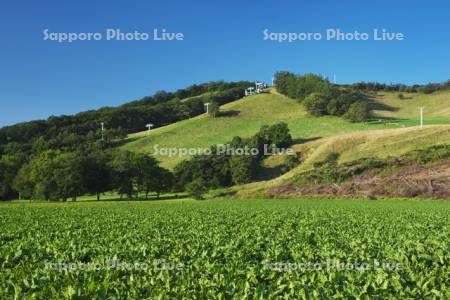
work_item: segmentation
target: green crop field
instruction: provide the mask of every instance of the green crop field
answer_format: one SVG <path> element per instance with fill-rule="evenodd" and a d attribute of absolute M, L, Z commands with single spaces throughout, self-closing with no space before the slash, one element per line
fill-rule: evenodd
<path fill-rule="evenodd" d="M 299 299 L 337 298 L 352 299 L 419 299 L 450 299 L 450 208 L 445 201 L 365 201 L 304 199 L 300 200 L 258 200 L 248 201 L 232 200 L 198 201 L 186 200 L 145 202 L 0 204 L 0 298 L 48 299 L 53 298 L 80 299 L 165 299 L 169 298 L 202 299 L 282 298 Z"/>
<path fill-rule="evenodd" d="M 404 300 L 450 300 L 450 41 L 448 37 L 450 2 L 339 1 L 95 1 L 28 1 L 2 1 L 2 21 L 6 25 L 1 35 L 5 46 L 0 47 L 0 83 L 0 300 L 182 300 L 186 299 L 255 300 Z"/>

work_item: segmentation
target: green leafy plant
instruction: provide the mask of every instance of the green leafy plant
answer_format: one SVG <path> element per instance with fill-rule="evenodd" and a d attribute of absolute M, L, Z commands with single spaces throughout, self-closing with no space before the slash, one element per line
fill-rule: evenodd
<path fill-rule="evenodd" d="M 146 299 L 150 298 L 219 299 L 228 298 L 277 299 L 334 299 L 450 299 L 450 290 L 448 285 L 450 225 L 448 203 L 439 201 L 371 201 L 304 199 L 298 200 L 245 200 L 126 202 L 58 203 L 0 204 L 0 299 Z M 364 263 L 372 266 L 366 269 L 340 268 L 336 261 L 353 266 Z M 319 269 L 304 269 L 316 263 L 322 264 Z M 145 267 L 121 267 L 126 263 Z M 80 269 L 79 264 L 99 268 Z M 387 269 L 386 264 L 399 267 Z"/>

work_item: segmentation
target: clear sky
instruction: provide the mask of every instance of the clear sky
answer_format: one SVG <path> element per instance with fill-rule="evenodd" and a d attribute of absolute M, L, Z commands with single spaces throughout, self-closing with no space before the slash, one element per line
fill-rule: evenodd
<path fill-rule="evenodd" d="M 417 83 L 440 82 L 450 78 L 450 4 L 446 1 L 290 1 L 286 0 L 234 1 L 156 1 L 152 0 L 120 1 L 45 1 L 0 0 L 0 126 L 35 119 L 46 118 L 51 115 L 70 114 L 89 109 L 116 105 L 151 94 L 158 90 L 175 90 L 192 84 L 215 80 L 260 80 L 269 81 L 273 73 L 280 70 L 289 70 L 297 73 L 314 72 L 330 77 L 336 74 L 338 83 L 361 81 L 376 81 L 388 83 Z M 277 42 L 264 39 L 263 29 L 267 29 L 271 32 L 318 32 L 324 34 L 328 28 L 339 28 L 345 32 L 371 32 L 375 29 L 404 33 L 404 41 L 320 41 Z M 61 43 L 44 39 L 44 29 L 54 32 L 99 32 L 104 35 L 107 28 L 117 28 L 124 32 L 136 31 L 151 33 L 149 41 L 81 41 Z M 154 28 L 184 34 L 184 41 L 152 41 Z"/>

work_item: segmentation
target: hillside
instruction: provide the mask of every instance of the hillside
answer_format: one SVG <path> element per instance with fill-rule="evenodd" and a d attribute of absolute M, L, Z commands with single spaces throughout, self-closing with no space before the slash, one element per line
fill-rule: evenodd
<path fill-rule="evenodd" d="M 231 191 L 242 197 L 258 195 L 266 195 L 267 190 L 274 187 L 289 184 L 296 176 L 312 169 L 314 164 L 323 160 L 332 152 L 340 154 L 339 163 L 344 163 L 367 157 L 378 158 L 382 159 L 390 157 L 396 157 L 418 149 L 423 149 L 431 146 L 445 144 L 450 140 L 450 125 L 430 125 L 423 128 L 415 127 L 394 129 L 374 130 L 343 134 L 301 144 L 294 145 L 293 148 L 302 157 L 302 161 L 300 165 L 294 169 L 272 180 L 262 181 L 231 188 Z M 283 164 L 283 156 L 272 156 L 264 162 L 267 167 L 275 168 Z"/>
<path fill-rule="evenodd" d="M 225 143 L 231 140 L 235 136 L 248 137 L 255 133 L 263 125 L 268 125 L 283 121 L 287 123 L 296 144 L 302 144 L 308 141 L 315 140 L 323 141 L 324 138 L 352 132 L 381 129 L 398 128 L 418 125 L 418 107 L 426 105 L 426 117 L 430 114 L 431 119 L 426 119 L 426 124 L 450 124 L 450 113 L 442 103 L 446 98 L 450 99 L 450 92 L 442 92 L 430 95 L 406 95 L 409 99 L 403 100 L 397 99 L 396 93 L 379 93 L 373 100 L 373 104 L 377 109 L 373 112 L 382 120 L 365 123 L 351 123 L 340 118 L 331 116 L 326 116 L 318 118 L 307 115 L 302 105 L 291 99 L 279 94 L 273 90 L 269 92 L 241 99 L 221 106 L 222 116 L 213 119 L 204 114 L 188 120 L 184 120 L 173 124 L 152 130 L 149 135 L 146 131 L 130 135 L 121 148 L 128 150 L 152 154 L 156 144 L 160 148 L 205 148 L 211 145 Z M 165 167 L 173 168 L 183 157 L 156 156 Z"/>
<path fill-rule="evenodd" d="M 171 189 L 199 191 L 204 187 L 211 189 L 254 182 L 262 187 L 284 182 L 284 178 L 307 169 L 331 153 L 340 153 L 340 163 L 364 157 L 377 157 L 379 153 L 397 155 L 406 150 L 422 149 L 446 141 L 448 136 L 445 126 L 417 131 L 419 123 L 417 119 L 419 106 L 425 106 L 425 126 L 449 124 L 448 111 L 443 104 L 450 93 L 442 91 L 427 95 L 405 95 L 400 98 L 396 93 L 341 93 L 336 99 L 343 110 L 349 100 L 360 106 L 352 112 L 370 121 L 352 123 L 340 112 L 328 112 L 330 100 L 322 99 L 327 106 L 327 116 L 316 117 L 308 99 L 302 104 L 271 89 L 261 94 L 240 99 L 246 82 L 234 83 L 217 82 L 188 88 L 172 93 L 159 93 L 111 110 L 102 110 L 75 115 L 51 118 L 47 121 L 19 124 L 0 130 L 0 149 L 2 153 L 0 163 L 0 198 L 13 199 L 19 196 L 49 199 L 75 199 L 82 194 L 95 194 L 99 197 L 102 192 L 115 190 L 131 199 L 134 189 L 158 192 Z M 230 143 L 237 136 L 248 140 L 233 142 L 263 149 L 263 144 L 290 145 L 300 154 L 302 164 L 290 173 L 284 174 L 297 165 L 295 157 L 231 157 L 226 155 L 215 157 L 199 157 L 184 164 L 173 173 L 176 179 L 172 181 L 170 171 L 180 162 L 186 159 L 189 153 L 201 152 L 213 145 Z M 98 123 L 91 120 L 95 114 L 103 114 L 117 124 L 129 124 L 124 128 L 111 126 L 111 122 L 105 122 L 105 132 L 98 128 L 94 131 L 88 129 L 98 127 Z M 204 103 L 214 103 L 220 105 L 220 111 L 213 117 L 204 113 Z M 142 178 L 143 174 L 159 174 L 161 181 L 155 182 L 148 176 L 147 183 L 134 186 L 133 182 Z M 126 136 L 125 131 L 144 128 L 150 121 L 154 126 L 151 132 L 144 131 Z M 368 113 L 368 105 L 360 99 L 368 99 L 374 110 L 373 118 Z M 85 120 L 79 127 L 72 124 L 78 118 Z M 120 151 L 110 151 L 115 146 L 135 153 Z M 159 164 L 146 154 L 154 155 L 163 168 L 154 167 Z M 68 176 L 65 171 L 78 172 L 78 176 Z M 40 168 L 42 161 L 49 168 Z M 40 190 L 40 184 L 44 184 L 47 188 Z M 155 150 L 166 151 L 155 155 Z M 94 184 L 94 179 L 105 180 Z M 260 127 L 270 125 L 261 132 Z M 49 181 L 43 182 L 44 178 L 53 178 Z M 115 174 L 109 178 L 103 174 Z M 2 144 L 1 139 L 9 142 Z M 349 118 L 355 121 L 359 118 Z M 176 187 L 169 186 L 176 183 Z"/>
<path fill-rule="evenodd" d="M 432 94 L 402 93 L 405 99 L 399 99 L 398 93 L 390 93 L 382 92 L 378 93 L 375 99 L 374 112 L 379 116 L 387 118 L 392 118 L 406 120 L 404 119 L 419 120 L 419 108 L 424 106 L 425 120 L 434 123 L 447 122 L 450 118 L 450 91 L 439 91 Z"/>
<path fill-rule="evenodd" d="M 33 147 L 52 149 L 59 149 L 72 150 L 83 144 L 92 143 L 101 139 L 104 142 L 113 144 L 113 141 L 121 140 L 126 134 L 138 132 L 146 128 L 147 124 L 151 123 L 155 128 L 175 123 L 190 117 L 201 115 L 204 111 L 204 103 L 213 101 L 219 104 L 224 104 L 240 99 L 243 95 L 243 89 L 252 83 L 245 81 L 235 82 L 213 81 L 207 83 L 197 84 L 172 92 L 159 91 L 150 96 L 146 96 L 138 100 L 134 100 L 115 107 L 106 107 L 82 112 L 72 115 L 51 116 L 45 120 L 37 120 L 20 123 L 0 128 L 0 156 L 10 143 L 14 148 L 19 143 L 22 150 L 30 154 Z"/>

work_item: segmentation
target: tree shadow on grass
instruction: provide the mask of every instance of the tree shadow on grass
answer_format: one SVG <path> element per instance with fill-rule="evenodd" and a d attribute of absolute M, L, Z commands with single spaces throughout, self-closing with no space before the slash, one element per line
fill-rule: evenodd
<path fill-rule="evenodd" d="M 113 146 L 118 147 L 122 146 L 126 144 L 134 142 L 142 138 L 143 137 L 131 137 L 133 138 L 128 138 L 112 142 Z"/>
<path fill-rule="evenodd" d="M 391 106 L 386 104 L 374 101 L 369 101 L 369 108 L 370 110 L 383 111 L 394 112 L 396 112 L 400 109 L 397 107 Z"/>
<path fill-rule="evenodd" d="M 158 198 L 156 195 L 149 196 L 147 199 L 145 197 L 125 198 L 127 197 L 122 198 L 118 197 L 106 198 L 98 200 L 95 199 L 82 201 L 83 202 L 91 202 L 89 203 L 96 202 L 143 202 L 154 201 L 171 200 L 184 199 L 189 198 L 189 195 L 183 194 L 177 194 L 173 195 L 163 195 Z"/>
<path fill-rule="evenodd" d="M 235 117 L 239 115 L 240 113 L 240 111 L 234 110 L 230 110 L 228 111 L 222 111 L 219 113 L 219 117 Z"/>
<path fill-rule="evenodd" d="M 395 112 L 399 110 L 399 108 L 383 103 L 376 101 L 376 99 L 375 97 L 366 95 L 365 99 L 368 103 L 370 111 L 371 110 L 384 111 L 391 112 Z"/>
<path fill-rule="evenodd" d="M 365 123 L 368 125 L 378 125 L 382 124 L 387 125 L 398 125 L 403 124 L 410 119 L 401 118 L 389 117 L 385 117 L 373 116 L 373 117 Z"/>
<path fill-rule="evenodd" d="M 282 175 L 286 172 L 285 167 L 284 165 L 276 165 L 278 166 L 270 167 L 260 167 L 260 169 L 257 176 L 256 181 L 260 181 L 269 180 L 276 178 Z"/>
<path fill-rule="evenodd" d="M 295 144 L 302 144 L 313 141 L 321 139 L 323 137 L 313 137 L 309 138 L 301 138 L 293 139 L 292 142 L 293 146 Z"/>

